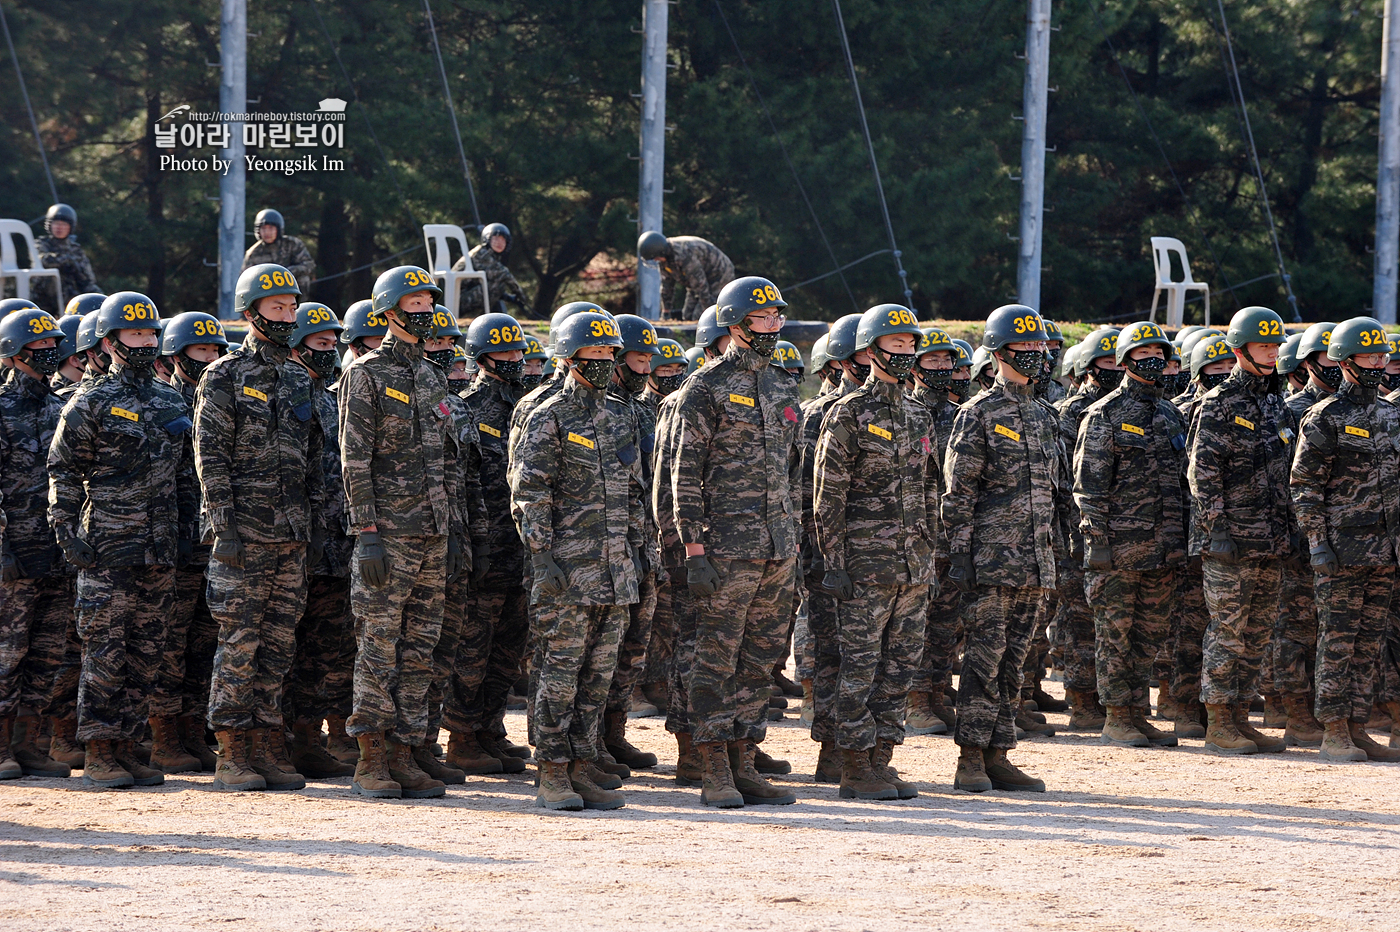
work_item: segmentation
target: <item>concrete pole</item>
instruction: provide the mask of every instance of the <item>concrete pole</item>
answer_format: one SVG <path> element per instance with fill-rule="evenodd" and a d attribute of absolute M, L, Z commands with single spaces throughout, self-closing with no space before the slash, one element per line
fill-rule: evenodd
<path fill-rule="evenodd" d="M 1373 298 L 1374 316 L 1385 325 L 1395 324 L 1397 319 L 1397 265 L 1400 260 L 1400 24 L 1396 21 L 1400 12 L 1400 0 L 1385 0 L 1383 24 L 1382 84 L 1380 103 L 1379 161 L 1376 200 L 1376 229 Z"/>
<path fill-rule="evenodd" d="M 245 245 L 246 209 L 245 148 L 243 138 L 243 120 L 229 121 L 229 146 L 219 154 L 230 166 L 220 179 L 219 266 L 219 317 L 226 320 L 234 319 L 234 291 L 240 271 Z M 242 114 L 247 109 L 246 62 L 247 32 L 247 0 L 222 0 L 220 110 L 226 114 Z"/>
<path fill-rule="evenodd" d="M 640 179 L 638 217 L 639 232 L 662 231 L 665 134 L 665 98 L 667 67 L 668 0 L 645 0 L 643 15 L 644 44 L 642 70 L 642 103 L 640 137 Z M 651 320 L 659 319 L 661 311 L 659 270 L 654 263 L 644 262 L 638 256 L 637 271 L 639 315 Z"/>
<path fill-rule="evenodd" d="M 1045 157 L 1051 0 L 1028 0 L 1026 40 L 1026 66 L 1023 105 L 1022 189 L 1017 283 L 1019 303 L 1040 310 Z"/>

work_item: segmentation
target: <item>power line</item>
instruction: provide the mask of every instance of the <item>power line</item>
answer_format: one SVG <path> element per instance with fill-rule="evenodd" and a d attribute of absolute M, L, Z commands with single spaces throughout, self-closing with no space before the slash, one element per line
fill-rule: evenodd
<path fill-rule="evenodd" d="M 481 216 L 479 212 L 458 123 L 441 52 L 429 0 L 423 0 L 436 58 L 443 86 L 448 111 L 450 116 L 456 143 L 476 225 L 482 227 Z"/>
<path fill-rule="evenodd" d="M 876 256 L 887 254 L 892 250 L 884 248 L 870 253 L 860 258 L 847 263 L 831 271 L 789 286 L 783 286 L 782 291 L 794 291 L 803 287 L 834 275 L 838 275 L 850 268 Z M 857 305 L 857 313 L 860 310 Z"/>
<path fill-rule="evenodd" d="M 371 268 L 387 261 L 425 248 L 425 244 L 420 244 L 385 257 L 375 260 L 370 263 L 341 272 L 328 275 L 312 280 L 309 284 L 315 284 L 320 282 L 332 280 L 349 275 L 362 270 Z"/>
<path fill-rule="evenodd" d="M 59 203 L 59 198 L 47 158 L 46 151 L 38 128 L 37 122 L 22 73 L 19 60 L 13 43 L 4 12 L 3 5 L 0 5 L 0 26 L 3 30 L 5 38 L 14 66 L 20 90 L 27 110 L 33 133 L 51 193 L 53 203 Z"/>

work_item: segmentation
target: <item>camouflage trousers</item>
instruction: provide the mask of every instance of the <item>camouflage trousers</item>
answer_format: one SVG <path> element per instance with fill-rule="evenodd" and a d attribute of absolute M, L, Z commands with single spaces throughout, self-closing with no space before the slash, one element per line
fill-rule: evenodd
<path fill-rule="evenodd" d="M 836 742 L 837 737 L 837 721 L 836 708 L 839 689 L 842 658 L 840 621 L 838 603 L 832 596 L 821 589 L 819 577 L 808 577 L 807 582 L 807 626 L 811 641 L 812 661 L 813 719 L 810 731 L 812 740 L 824 743 Z"/>
<path fill-rule="evenodd" d="M 353 711 L 347 722 L 347 734 L 354 736 L 383 732 L 396 743 L 414 746 L 423 745 L 427 728 L 427 696 L 433 677 L 433 655 L 443 623 L 447 544 L 445 536 L 421 537 L 382 536 L 381 540 L 388 560 L 389 577 L 385 585 L 375 590 L 364 583 L 357 560 L 352 561 L 351 603 L 354 615 L 357 647 L 353 678 Z"/>
<path fill-rule="evenodd" d="M 1103 706 L 1128 707 L 1147 707 L 1150 703 L 1149 681 L 1152 677 L 1155 657 L 1169 630 L 1172 604 L 1177 584 L 1177 571 L 1174 566 L 1150 570 L 1086 571 L 1086 597 L 1095 614 L 1097 691 Z"/>
<path fill-rule="evenodd" d="M 1010 749 L 1016 746 L 1014 717 L 1018 707 L 1025 658 L 1043 598 L 1043 590 L 1037 587 L 980 586 L 975 590 L 965 622 L 966 638 L 956 708 L 955 741 L 959 746 Z"/>
<path fill-rule="evenodd" d="M 446 584 L 444 591 L 442 622 L 437 643 L 432 650 L 432 676 L 426 697 L 427 717 L 424 737 L 436 739 L 444 714 L 446 697 L 451 688 L 459 651 L 469 623 L 470 585 L 470 568 L 466 568 L 455 581 Z"/>
<path fill-rule="evenodd" d="M 564 606 L 539 609 L 538 618 L 541 666 L 538 671 L 533 726 L 537 760 L 559 763 L 575 760 L 592 760 L 598 757 L 600 725 L 617 658 L 618 647 L 629 618 L 627 606 Z"/>
<path fill-rule="evenodd" d="M 656 589 L 656 606 L 652 618 L 651 636 L 648 642 L 646 667 L 643 673 L 643 683 L 650 688 L 660 689 L 667 698 L 667 705 L 670 706 L 669 670 L 671 665 L 676 635 L 676 625 L 672 602 L 672 594 L 676 579 L 672 578 L 664 582 L 658 582 Z"/>
<path fill-rule="evenodd" d="M 330 716 L 348 717 L 351 711 L 353 670 L 356 648 L 353 617 L 350 606 L 350 580 L 348 576 L 313 575 L 307 581 L 305 610 L 295 632 L 295 653 L 284 691 L 283 706 L 284 717 L 288 722 L 307 721 L 318 724 Z"/>
<path fill-rule="evenodd" d="M 175 598 L 175 569 L 168 566 L 145 565 L 85 570 L 78 575 L 75 606 L 78 632 L 84 646 L 77 706 L 79 740 L 139 740 L 144 734 L 149 714 L 149 698 L 157 678 L 166 643 L 167 629 Z"/>
<path fill-rule="evenodd" d="M 939 558 L 936 562 L 936 575 L 941 582 L 936 594 L 929 599 L 921 659 L 910 686 L 911 691 L 930 692 L 947 688 L 951 683 L 953 661 L 959 636 L 960 606 L 963 593 L 945 579 L 948 562 Z"/>
<path fill-rule="evenodd" d="M 1314 713 L 1318 721 L 1324 723 L 1347 721 L 1364 724 L 1370 717 L 1380 661 L 1389 622 L 1389 609 L 1397 571 L 1394 565 L 1374 567 L 1341 567 L 1335 575 L 1315 574 L 1314 583 L 1318 622 L 1316 665 L 1317 694 Z"/>
<path fill-rule="evenodd" d="M 1060 566 L 1058 597 L 1054 619 L 1057 646 L 1064 665 L 1066 689 L 1081 692 L 1097 691 L 1096 653 L 1094 616 L 1085 597 L 1085 572 L 1081 563 L 1075 560 L 1062 562 Z"/>
<path fill-rule="evenodd" d="M 638 584 L 639 601 L 628 606 L 629 620 L 620 642 L 615 670 L 606 703 L 605 712 L 625 712 L 629 709 L 633 689 L 642 681 L 648 661 L 646 652 L 650 642 L 654 611 L 657 603 L 656 574 L 653 570 L 641 577 Z"/>
<path fill-rule="evenodd" d="M 55 672 L 48 715 L 56 719 L 77 719 L 77 705 L 82 659 L 82 644 L 76 628 L 76 612 L 70 614 L 63 656 Z"/>
<path fill-rule="evenodd" d="M 175 596 L 155 686 L 150 698 L 149 709 L 150 716 L 204 715 L 208 707 L 213 659 L 217 644 L 217 628 L 209 611 L 205 597 L 206 565 L 191 566 L 175 570 Z"/>
<path fill-rule="evenodd" d="M 1175 608 L 1172 619 L 1174 649 L 1171 685 L 1171 696 L 1180 704 L 1194 704 L 1200 702 L 1203 640 L 1209 620 L 1204 594 L 1201 557 L 1197 556 L 1189 559 L 1178 574 Z"/>
<path fill-rule="evenodd" d="M 0 717 L 12 716 L 21 710 L 38 715 L 50 712 L 55 690 L 55 680 L 68 650 L 68 636 L 74 615 L 74 578 L 64 575 L 51 575 L 5 582 L 0 597 Z"/>
<path fill-rule="evenodd" d="M 1049 636 L 1049 627 L 1058 603 L 1055 591 L 1047 589 L 1036 610 L 1035 626 L 1024 663 L 1021 696 L 1023 700 L 1031 700 L 1037 687 L 1041 685 L 1049 660 L 1050 647 Z"/>
<path fill-rule="evenodd" d="M 696 644 L 698 612 L 696 598 L 688 589 L 683 562 L 679 560 L 675 564 L 667 563 L 666 569 L 672 581 L 670 587 L 670 608 L 675 633 L 670 648 L 671 658 L 667 668 L 668 698 L 666 730 L 672 734 L 689 733 L 693 730 L 688 683 L 690 672 L 694 665 Z M 684 551 L 677 551 L 677 558 L 681 557 Z"/>
<path fill-rule="evenodd" d="M 835 714 L 837 725 L 836 743 L 841 749 L 863 751 L 874 747 L 878 738 L 902 744 L 905 733 L 903 719 L 910 686 L 921 659 L 930 593 L 929 585 L 891 586 L 856 584 L 851 600 L 838 603 L 840 661 Z"/>
<path fill-rule="evenodd" d="M 208 725 L 213 730 L 283 727 L 281 704 L 283 685 L 294 658 L 296 629 L 304 611 L 306 596 L 306 542 L 284 542 L 272 544 L 244 543 L 244 568 L 238 569 L 212 559 L 208 567 L 207 605 L 219 629 L 208 707 Z"/>
<path fill-rule="evenodd" d="M 1379 669 L 1377 676 L 1376 702 L 1383 703 L 1400 701 L 1400 617 L 1396 616 L 1400 608 L 1400 585 L 1393 593 L 1385 638 L 1381 648 Z"/>
<path fill-rule="evenodd" d="M 1282 560 L 1270 558 L 1243 560 L 1234 566 L 1212 559 L 1202 560 L 1204 598 L 1211 617 L 1203 637 L 1202 660 L 1201 702 L 1210 706 L 1250 702 L 1257 693 L 1260 661 L 1279 609 L 1282 580 Z"/>
<path fill-rule="evenodd" d="M 809 598 L 807 586 L 802 586 L 794 593 L 793 651 L 798 682 L 813 680 L 814 657 L 812 638 L 810 632 L 808 602 Z"/>
<path fill-rule="evenodd" d="M 1283 590 L 1279 615 L 1273 629 L 1272 648 L 1272 680 L 1264 680 L 1264 691 L 1280 695 L 1305 695 L 1313 692 L 1314 662 L 1317 648 L 1318 628 L 1318 614 L 1313 591 L 1313 575 L 1309 569 L 1286 564 L 1283 573 Z"/>
<path fill-rule="evenodd" d="M 750 739 L 760 743 L 766 735 L 767 709 L 772 686 L 772 670 L 786 645 L 797 562 L 796 557 L 779 560 L 742 560 L 710 559 L 722 581 L 718 593 L 697 603 L 695 659 L 687 681 L 691 712 L 693 741 L 701 743 Z"/>
<path fill-rule="evenodd" d="M 526 652 L 529 630 L 529 615 L 526 592 L 519 579 L 489 573 L 468 602 L 467 619 L 458 648 L 449 688 L 446 693 L 442 722 L 451 732 L 463 734 L 485 731 L 495 737 L 505 737 L 505 730 L 501 722 L 510 688 L 519 679 Z"/>

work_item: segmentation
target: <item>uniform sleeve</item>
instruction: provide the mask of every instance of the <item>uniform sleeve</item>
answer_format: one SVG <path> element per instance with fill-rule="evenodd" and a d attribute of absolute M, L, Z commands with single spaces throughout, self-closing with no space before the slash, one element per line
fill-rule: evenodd
<path fill-rule="evenodd" d="M 79 293 L 99 292 L 100 289 L 95 279 L 95 274 L 90 261 L 84 252 L 80 250 L 75 265 L 76 287 Z"/>
<path fill-rule="evenodd" d="M 675 452 L 671 477 L 674 517 L 679 536 L 684 544 L 703 544 L 705 519 L 704 491 L 703 484 L 708 462 L 710 443 L 714 430 L 714 410 L 707 390 L 693 380 L 680 389 L 684 393 L 676 412 Z"/>
<path fill-rule="evenodd" d="M 684 319 L 698 319 L 699 315 L 709 303 L 708 299 L 711 293 L 711 285 L 704 266 L 704 262 L 698 254 L 692 253 L 679 261 L 686 288 L 686 299 L 683 311 Z"/>
<path fill-rule="evenodd" d="M 845 569 L 846 508 L 854 456 L 853 445 L 854 417 L 845 405 L 837 403 L 829 409 L 820 426 L 816 446 L 813 477 L 813 511 L 818 545 L 826 566 L 835 569 Z"/>
<path fill-rule="evenodd" d="M 1227 429 L 1223 419 L 1226 405 L 1218 398 L 1212 398 L 1202 403 L 1197 412 L 1191 440 L 1188 468 L 1188 478 L 1191 490 L 1193 515 L 1206 537 L 1210 537 L 1219 525 L 1222 529 L 1225 519 L 1224 490 L 1224 476 L 1228 446 L 1221 444 Z"/>
<path fill-rule="evenodd" d="M 972 408 L 962 408 L 954 421 L 944 462 L 945 493 L 941 505 L 941 514 L 948 540 L 950 556 L 971 553 L 973 521 L 981 485 L 981 478 L 986 462 L 986 442 L 978 412 Z"/>
<path fill-rule="evenodd" d="M 315 262 L 304 242 L 298 240 L 293 256 L 293 263 L 288 266 L 288 270 L 292 272 L 295 277 L 309 279 L 314 272 Z"/>
<path fill-rule="evenodd" d="M 512 496 L 511 509 L 522 536 L 527 552 L 532 555 L 549 551 L 553 545 L 552 517 L 554 501 L 554 485 L 560 469 L 561 453 L 558 425 L 549 407 L 534 411 L 522 427 L 522 437 L 512 457 L 508 477 Z"/>
<path fill-rule="evenodd" d="M 463 450 L 457 438 L 452 436 L 444 436 L 443 450 L 444 490 L 448 500 L 449 533 L 461 540 L 464 530 L 465 509 L 461 503 L 464 501 Z M 456 432 L 456 419 L 450 414 L 442 422 L 444 435 Z"/>
<path fill-rule="evenodd" d="M 1074 455 L 1073 497 L 1080 514 L 1080 531 L 1088 541 L 1101 545 L 1108 542 L 1109 495 L 1112 487 L 1114 471 L 1114 447 L 1111 424 L 1103 412 L 1095 411 L 1087 415 L 1081 423 Z"/>
<path fill-rule="evenodd" d="M 181 438 L 179 460 L 176 471 L 177 524 L 179 539 L 198 542 L 199 536 L 199 513 L 200 503 L 199 484 L 194 464 L 193 447 L 191 443 L 184 442 Z"/>
<path fill-rule="evenodd" d="M 314 533 L 317 526 L 321 527 L 324 540 L 334 539 L 340 529 L 326 525 L 328 493 L 326 487 L 326 476 L 323 464 L 325 440 L 325 431 L 320 422 L 321 414 L 313 404 L 313 419 L 308 431 L 309 439 L 305 462 L 305 469 L 309 522 L 309 532 Z"/>
<path fill-rule="evenodd" d="M 339 441 L 341 449 L 342 475 L 352 532 L 378 523 L 371 467 L 375 446 L 378 414 L 372 377 L 362 365 L 351 366 L 344 374 L 340 388 Z"/>
<path fill-rule="evenodd" d="M 215 533 L 220 533 L 227 529 L 233 517 L 232 480 L 233 443 L 235 434 L 233 389 L 229 366 L 219 366 L 206 371 L 196 390 L 194 451 L 195 466 L 202 492 L 205 512 Z"/>
<path fill-rule="evenodd" d="M 940 511 L 943 487 L 942 471 L 937 452 L 939 450 L 935 426 L 930 418 L 927 428 L 927 439 L 932 448 L 926 467 L 924 497 L 928 536 L 936 558 L 947 555 L 940 553 L 945 539 L 942 529 L 942 520 Z"/>
<path fill-rule="evenodd" d="M 71 400 L 60 417 L 48 452 L 49 494 L 48 520 L 57 541 L 62 542 L 78 536 L 79 515 L 86 498 L 84 478 L 90 470 L 96 455 L 97 424 L 85 402 L 86 393 Z"/>
<path fill-rule="evenodd" d="M 1327 540 L 1327 525 L 1325 509 L 1325 493 L 1331 474 L 1331 466 L 1336 447 L 1335 428 L 1322 413 L 1314 410 L 1304 416 L 1290 475 L 1290 490 L 1299 526 L 1312 546 Z"/>
<path fill-rule="evenodd" d="M 490 528 L 481 479 L 482 457 L 479 443 L 465 442 L 460 455 L 462 499 L 465 505 L 464 512 L 465 529 L 474 548 L 483 550 L 489 548 Z"/>

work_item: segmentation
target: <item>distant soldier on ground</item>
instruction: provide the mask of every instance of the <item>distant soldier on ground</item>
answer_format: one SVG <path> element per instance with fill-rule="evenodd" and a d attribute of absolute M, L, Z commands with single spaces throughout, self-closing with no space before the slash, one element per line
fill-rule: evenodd
<path fill-rule="evenodd" d="M 100 291 L 91 265 L 75 235 L 77 223 L 76 212 L 70 205 L 60 203 L 51 206 L 44 217 L 46 235 L 37 238 L 35 242 L 37 256 L 44 268 L 59 269 L 63 295 L 66 300 L 84 293 Z M 34 282 L 33 299 L 39 306 L 51 309 L 56 316 L 62 312 L 50 279 L 39 279 Z"/>
<path fill-rule="evenodd" d="M 260 264 L 275 264 L 292 272 L 303 295 L 309 292 L 315 262 L 302 239 L 284 234 L 285 222 L 280 212 L 274 209 L 265 208 L 256 215 L 254 227 L 259 240 L 246 251 L 242 266 L 243 271 Z"/>
<path fill-rule="evenodd" d="M 512 241 L 510 230 L 502 223 L 491 223 L 482 228 L 480 244 L 471 250 L 470 257 L 473 270 L 486 273 L 488 296 L 492 305 L 489 311 L 506 313 L 503 302 L 514 304 L 522 313 L 526 308 L 524 293 L 519 284 L 504 262 Z M 480 288 L 479 284 L 472 284 L 463 291 L 460 306 L 474 316 L 481 305 Z M 456 261 L 453 268 L 456 272 L 466 270 L 465 257 Z"/>
<path fill-rule="evenodd" d="M 733 262 L 714 244 L 700 237 L 690 236 L 666 237 L 655 231 L 648 231 L 639 239 L 638 252 L 642 259 L 657 261 L 662 277 L 661 296 L 664 319 L 697 320 L 703 310 L 716 302 L 720 289 L 736 277 Z M 685 304 L 680 308 L 674 307 L 674 289 L 678 282 L 685 286 Z"/>

